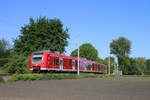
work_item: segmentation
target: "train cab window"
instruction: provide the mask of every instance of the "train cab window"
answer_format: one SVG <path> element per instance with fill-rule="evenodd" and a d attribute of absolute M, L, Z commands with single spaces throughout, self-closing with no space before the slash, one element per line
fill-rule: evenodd
<path fill-rule="evenodd" d="M 59 65 L 59 59 L 56 59 L 56 65 Z"/>
<path fill-rule="evenodd" d="M 63 62 L 63 66 L 66 66 L 66 61 L 64 60 Z"/>
<path fill-rule="evenodd" d="M 72 60 L 70 58 L 70 66 L 72 66 Z"/>
<path fill-rule="evenodd" d="M 55 59 L 53 57 L 52 62 L 52 64 L 55 65 Z"/>
<path fill-rule="evenodd" d="M 50 55 L 48 55 L 48 60 L 50 60 Z"/>

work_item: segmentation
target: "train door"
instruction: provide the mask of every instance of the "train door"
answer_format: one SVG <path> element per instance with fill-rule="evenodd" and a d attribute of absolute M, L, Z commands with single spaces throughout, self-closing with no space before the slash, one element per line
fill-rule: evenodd
<path fill-rule="evenodd" d="M 102 66 L 103 68 L 102 63 L 100 67 L 100 72 L 102 72 Z"/>
<path fill-rule="evenodd" d="M 53 56 L 49 55 L 48 58 L 49 70 L 52 69 L 53 69 Z"/>
<path fill-rule="evenodd" d="M 100 64 L 98 64 L 98 72 L 100 72 Z"/>
<path fill-rule="evenodd" d="M 50 67 L 50 55 L 48 55 L 48 59 L 47 62 L 48 60 L 47 66 L 48 64 L 48 70 Z"/>
<path fill-rule="evenodd" d="M 61 57 L 59 63 L 60 61 L 60 69 L 62 72 L 63 68 L 63 59 Z"/>
<path fill-rule="evenodd" d="M 90 69 L 91 67 L 91 73 L 93 70 L 93 65 L 91 63 L 90 67 L 91 65 Z"/>
<path fill-rule="evenodd" d="M 59 70 L 59 57 L 55 57 L 55 69 L 58 70 Z"/>
<path fill-rule="evenodd" d="M 75 71 L 75 60 L 73 58 L 72 62 L 73 62 L 72 66 L 72 70 Z"/>
<path fill-rule="evenodd" d="M 56 57 L 52 56 L 52 69 L 55 69 L 55 58 Z"/>
<path fill-rule="evenodd" d="M 76 72 L 77 70 L 78 63 L 77 62 L 79 61 L 75 60 L 75 68 Z"/>
<path fill-rule="evenodd" d="M 65 58 L 63 58 L 63 70 L 66 70 L 67 68 L 67 59 Z"/>
<path fill-rule="evenodd" d="M 97 63 L 96 71 L 98 72 L 99 66 L 98 68 L 98 64 Z"/>

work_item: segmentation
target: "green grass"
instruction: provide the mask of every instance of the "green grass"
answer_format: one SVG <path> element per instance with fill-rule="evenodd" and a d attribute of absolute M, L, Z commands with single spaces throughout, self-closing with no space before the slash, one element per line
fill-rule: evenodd
<path fill-rule="evenodd" d="M 0 83 L 5 81 L 3 79 L 1 76 L 0 78 Z"/>
<path fill-rule="evenodd" d="M 16 74 L 12 75 L 12 77 L 8 79 L 9 82 L 23 80 L 21 81 L 32 80 L 57 80 L 68 79 L 72 79 L 87 78 L 98 78 L 107 77 L 111 77 L 108 75 L 101 74 L 87 73 L 81 73 L 80 76 L 77 76 L 77 74 L 73 74 L 69 73 L 70 74 L 66 73 L 60 73 L 62 74 L 58 73 L 60 74 Z"/>

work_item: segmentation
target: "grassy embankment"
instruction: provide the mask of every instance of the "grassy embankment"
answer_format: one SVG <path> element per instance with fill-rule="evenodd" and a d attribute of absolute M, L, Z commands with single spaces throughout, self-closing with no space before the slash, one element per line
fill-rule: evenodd
<path fill-rule="evenodd" d="M 150 77 L 150 76 L 144 75 L 145 76 L 137 75 L 125 75 L 121 76 L 115 75 L 99 74 L 89 73 L 80 73 L 79 77 L 77 74 L 69 73 L 55 73 L 51 74 L 49 73 L 47 74 L 15 74 L 11 76 L 10 77 L 6 82 L 8 81 L 9 82 L 21 81 L 34 80 L 55 80 L 70 79 L 74 79 L 89 78 L 104 78 L 119 77 L 117 78 L 122 77 Z M 0 82 L 4 82 L 5 81 L 1 78 L 3 77 L 0 77 Z"/>
<path fill-rule="evenodd" d="M 65 73 L 58 74 L 54 73 L 56 74 L 15 74 L 11 76 L 8 80 L 9 82 L 23 80 L 21 81 L 32 80 L 55 80 L 68 79 L 72 79 L 87 78 L 96 78 L 111 77 L 108 75 L 101 74 L 87 73 L 81 73 L 78 77 L 77 74 Z"/>

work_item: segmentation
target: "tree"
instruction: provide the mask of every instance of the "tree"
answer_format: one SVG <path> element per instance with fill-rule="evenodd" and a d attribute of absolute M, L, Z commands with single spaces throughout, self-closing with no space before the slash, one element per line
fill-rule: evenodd
<path fill-rule="evenodd" d="M 132 75 L 141 75 L 143 72 L 141 68 L 139 67 L 137 66 L 139 66 L 138 63 L 137 58 L 128 58 L 128 63 L 126 63 L 126 67 L 127 65 L 126 69 L 125 74 Z"/>
<path fill-rule="evenodd" d="M 147 70 L 149 70 L 150 72 L 150 59 L 147 59 L 146 62 L 146 66 Z"/>
<path fill-rule="evenodd" d="M 146 59 L 143 57 L 139 57 L 135 58 L 136 62 L 136 66 L 141 69 L 143 73 L 145 72 L 146 68 Z"/>
<path fill-rule="evenodd" d="M 112 56 L 110 57 L 110 73 L 113 73 L 114 67 L 116 63 L 115 63 L 115 58 L 113 57 Z M 108 60 L 109 60 L 109 57 L 107 57 L 104 59 L 104 64 L 107 65 L 108 68 Z M 107 68 L 107 69 L 109 69 Z"/>
<path fill-rule="evenodd" d="M 9 54 L 9 46 L 8 42 L 4 39 L 0 40 L 0 58 L 7 57 Z"/>
<path fill-rule="evenodd" d="M 0 67 L 3 67 L 4 64 L 8 62 L 8 57 L 10 54 L 10 50 L 8 42 L 4 39 L 3 39 L 1 40 L 0 41 Z"/>
<path fill-rule="evenodd" d="M 98 51 L 94 48 L 96 47 L 93 47 L 90 43 L 86 43 L 80 46 L 80 56 L 81 58 L 85 58 L 90 60 L 97 61 L 98 57 Z M 73 51 L 72 50 L 71 56 L 76 57 L 78 56 L 78 49 L 77 49 Z"/>
<path fill-rule="evenodd" d="M 45 50 L 58 51 L 61 53 L 65 51 L 65 46 L 69 45 L 67 39 L 69 38 L 68 29 L 63 29 L 63 25 L 61 21 L 60 20 L 55 18 L 56 19 L 49 19 L 45 17 L 40 17 L 36 19 L 38 20 L 34 20 L 33 18 L 30 18 L 30 22 L 29 24 L 22 27 L 21 28 L 21 34 L 18 39 L 14 40 L 14 50 L 17 54 L 21 54 L 28 55 L 32 52 L 35 51 Z"/>
<path fill-rule="evenodd" d="M 127 39 L 125 37 L 121 37 L 116 40 L 113 40 L 110 44 L 110 50 L 111 54 L 114 54 L 117 58 L 118 60 L 118 64 L 121 71 L 122 69 L 124 75 L 125 72 L 125 69 L 127 68 L 124 68 L 128 66 L 125 66 L 125 62 L 128 60 L 128 56 L 130 53 L 131 46 L 131 42 Z"/>
<path fill-rule="evenodd" d="M 96 61 L 100 63 L 104 63 L 104 60 L 98 57 L 97 57 Z"/>
<path fill-rule="evenodd" d="M 147 59 L 146 62 L 146 69 L 145 74 L 150 75 L 150 59 Z"/>

